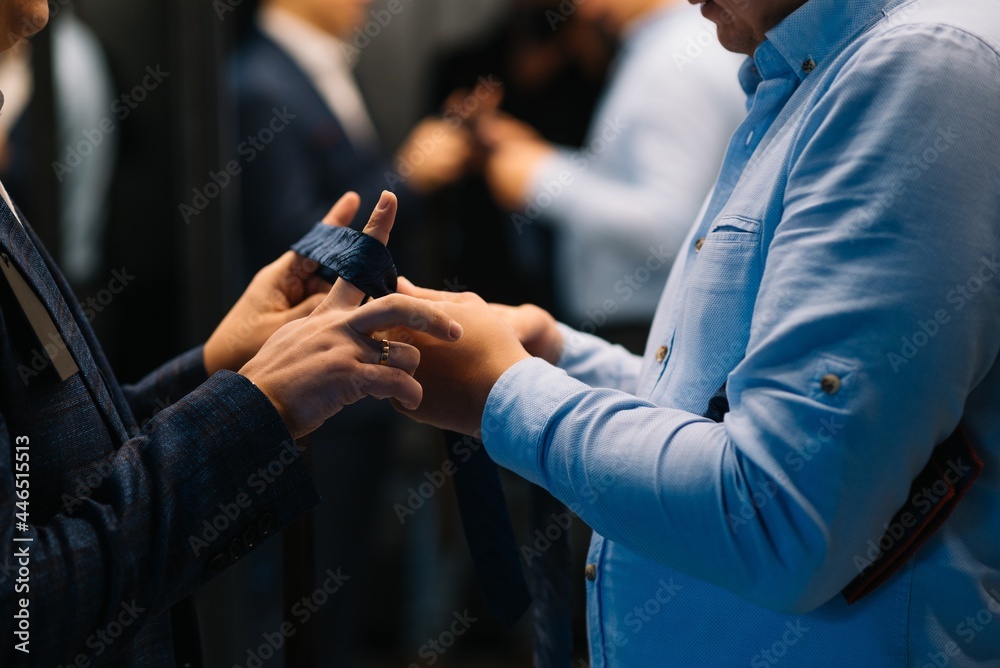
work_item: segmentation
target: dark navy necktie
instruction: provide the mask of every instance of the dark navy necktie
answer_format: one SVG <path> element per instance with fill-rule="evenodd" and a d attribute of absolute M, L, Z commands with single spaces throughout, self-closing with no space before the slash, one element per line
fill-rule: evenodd
<path fill-rule="evenodd" d="M 497 465 L 489 458 L 480 440 L 447 432 L 447 452 L 456 469 L 453 477 L 460 515 L 476 573 L 486 604 L 492 615 L 507 626 L 513 625 L 524 613 L 532 600 L 520 561 L 520 556 Z M 291 247 L 293 251 L 320 264 L 317 274 L 330 281 L 342 277 L 369 296 L 378 298 L 396 291 L 396 270 L 390 254 L 380 242 L 351 228 L 337 227 L 318 223 L 305 237 Z"/>
<path fill-rule="evenodd" d="M 546 490 L 535 485 L 530 485 L 530 528 L 532 536 L 537 538 L 543 548 L 531 553 L 530 569 L 532 594 L 534 599 L 533 622 L 535 637 L 534 662 L 535 668 L 570 668 L 573 656 L 572 615 L 572 566 L 570 534 L 571 518 L 565 506 Z"/>

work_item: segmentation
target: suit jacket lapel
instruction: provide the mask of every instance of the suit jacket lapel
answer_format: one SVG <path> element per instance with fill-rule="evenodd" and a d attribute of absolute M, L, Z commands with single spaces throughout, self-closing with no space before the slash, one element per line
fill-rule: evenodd
<path fill-rule="evenodd" d="M 89 326 L 66 285 L 67 295 L 61 291 L 56 276 L 60 276 L 57 269 L 49 264 L 42 255 L 41 246 L 22 217 L 23 226 L 0 197 L 0 243 L 21 275 L 41 301 L 63 339 L 68 350 L 78 366 L 81 379 L 90 392 L 110 431 L 122 442 L 129 438 L 129 431 L 125 425 L 125 420 L 130 424 L 135 422 L 122 395 L 116 403 L 92 352 L 91 346 L 81 329 L 85 326 L 89 333 Z"/>

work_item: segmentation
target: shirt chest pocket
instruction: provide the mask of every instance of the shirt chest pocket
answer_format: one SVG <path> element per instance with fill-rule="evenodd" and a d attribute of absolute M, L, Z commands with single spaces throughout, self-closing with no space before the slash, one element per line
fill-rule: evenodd
<path fill-rule="evenodd" d="M 760 221 L 740 216 L 724 216 L 715 221 L 704 238 L 698 242 L 685 285 L 680 293 L 682 301 L 674 337 L 674 351 L 669 362 L 670 368 L 665 376 L 670 394 L 682 409 L 701 414 L 706 409 L 708 401 L 724 383 L 729 373 L 744 356 L 748 340 L 754 305 L 763 270 L 762 226 Z"/>

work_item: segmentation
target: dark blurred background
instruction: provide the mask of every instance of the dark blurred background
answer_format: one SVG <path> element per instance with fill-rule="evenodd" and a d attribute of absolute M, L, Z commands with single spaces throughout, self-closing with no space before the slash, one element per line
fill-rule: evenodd
<path fill-rule="evenodd" d="M 122 381 L 132 381 L 170 357 L 204 341 L 257 267 L 246 267 L 239 178 L 220 188 L 208 187 L 242 142 L 233 93 L 227 84 L 233 49 L 249 28 L 255 5 L 251 0 L 175 0 L 171 2 L 91 0 L 62 3 L 54 3 L 53 26 L 31 42 L 28 53 L 7 58 L 3 66 L 17 81 L 30 80 L 19 111 L 16 90 L 6 87 L 0 170 L 10 191 L 69 274 Z M 325 606 L 304 626 L 322 666 L 429 666 L 426 643 L 439 637 L 465 611 L 478 620 L 433 660 L 437 666 L 530 666 L 531 631 L 526 620 L 510 631 L 489 620 L 478 594 L 448 484 L 403 523 L 394 508 L 441 466 L 444 456 L 441 434 L 387 418 L 391 423 L 373 444 L 357 433 L 350 447 L 376 449 L 378 471 L 363 475 L 365 489 L 342 489 L 358 464 L 336 452 L 337 432 L 312 454 L 325 507 L 303 522 L 312 526 L 315 553 L 308 556 L 318 585 L 329 568 L 350 575 L 338 602 Z M 454 90 L 474 87 L 479 77 L 493 75 L 504 82 L 503 109 L 533 124 L 548 141 L 580 145 L 614 51 L 612 43 L 549 0 L 403 0 L 401 11 L 366 44 L 356 74 L 385 150 L 396 150 L 419 119 L 438 112 Z M 490 299 L 516 303 L 530 301 L 552 308 L 551 240 L 541 226 L 517 236 L 507 213 L 495 207 L 483 179 L 474 172 L 424 198 L 412 228 L 398 231 L 407 242 L 404 271 L 432 288 L 475 290 Z M 198 597 L 208 666 L 287 666 L 284 650 L 257 652 L 265 637 L 291 616 L 293 602 L 281 583 L 297 565 L 284 558 L 278 538 L 211 583 Z M 519 482 L 507 479 L 512 508 L 526 544 L 525 493 Z M 580 659 L 585 657 L 581 584 L 576 628 Z M 576 519 L 573 536 L 578 549 L 584 549 L 590 532 Z M 127 288 L 114 295 L 106 288 L 115 276 L 127 278 Z M 546 13 L 554 11 L 567 19 L 554 28 Z M 377 0 L 370 10 L 383 10 L 388 0 Z"/>

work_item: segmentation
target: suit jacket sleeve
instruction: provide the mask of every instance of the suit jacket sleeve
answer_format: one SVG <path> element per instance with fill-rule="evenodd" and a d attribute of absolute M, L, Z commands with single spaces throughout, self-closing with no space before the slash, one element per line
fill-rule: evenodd
<path fill-rule="evenodd" d="M 141 424 L 157 413 L 194 390 L 209 378 L 204 365 L 203 346 L 199 346 L 171 360 L 135 384 L 122 386 L 123 391 L 135 417 Z"/>
<path fill-rule="evenodd" d="M 0 663 L 7 666 L 72 664 L 81 653 L 95 665 L 108 657 L 117 643 L 127 643 L 146 623 L 184 597 L 320 500 L 297 448 L 271 403 L 247 378 L 230 372 L 220 372 L 182 399 L 155 415 L 135 438 L 125 443 L 117 452 L 102 483 L 69 514 L 61 513 L 46 522 L 15 524 L 15 512 L 21 512 L 15 479 L 18 462 L 14 446 L 25 442 L 0 419 L 0 527 L 0 538 L 11 570 L 0 574 L 0 614 L 11 621 L 21 598 L 29 599 L 31 622 L 30 655 L 17 651 L 9 631 L 0 653 Z M 31 572 L 24 583 L 15 582 L 21 565 Z M 30 538 L 31 542 L 13 542 L 13 537 Z"/>

